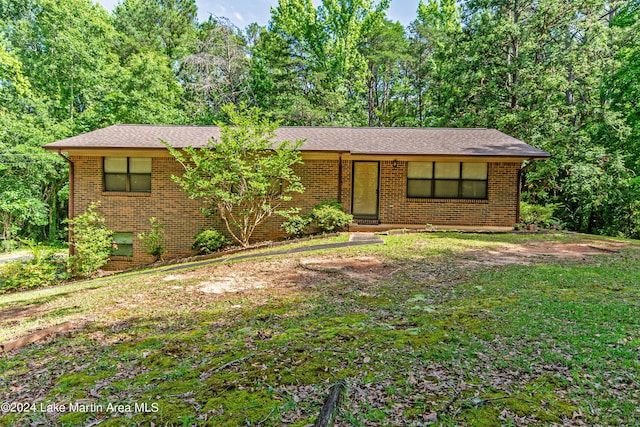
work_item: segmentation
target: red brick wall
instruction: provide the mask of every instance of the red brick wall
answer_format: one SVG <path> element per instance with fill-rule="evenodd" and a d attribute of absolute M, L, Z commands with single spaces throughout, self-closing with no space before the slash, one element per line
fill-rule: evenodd
<path fill-rule="evenodd" d="M 115 269 L 130 267 L 139 263 L 152 261 L 151 257 L 145 254 L 136 234 L 149 231 L 149 218 L 156 217 L 164 224 L 168 250 L 165 257 L 185 256 L 193 253 L 190 249 L 194 237 L 201 229 L 213 227 L 226 232 L 220 218 L 206 217 L 199 211 L 200 203 L 187 197 L 169 176 L 182 173 L 181 165 L 169 157 L 154 157 L 152 164 L 152 190 L 150 194 L 130 193 L 112 193 L 103 191 L 102 157 L 75 156 L 71 158 L 75 166 L 75 215 L 83 213 L 91 202 L 101 202 L 99 210 L 105 217 L 109 228 L 118 232 L 132 232 L 134 237 L 134 259 L 123 257 L 114 258 L 108 266 Z M 494 226 L 512 226 L 515 222 L 517 199 L 517 174 L 520 163 L 489 163 L 488 200 L 452 200 L 406 199 L 406 162 L 398 162 L 396 169 L 390 161 L 382 161 L 380 169 L 380 219 L 381 223 Z M 306 189 L 304 194 L 293 194 L 293 200 L 287 205 L 300 207 L 302 213 L 309 212 L 315 204 L 325 200 L 338 198 L 339 160 L 305 160 L 305 164 L 295 167 Z M 286 237 L 280 226 L 282 219 L 276 216 L 269 219 L 253 233 L 255 241 Z M 347 212 L 351 210 L 351 183 L 352 161 L 342 160 L 342 182 L 341 201 Z"/>
<path fill-rule="evenodd" d="M 134 237 L 133 246 L 134 258 L 116 257 L 109 263 L 109 267 L 114 269 L 127 268 L 142 262 L 150 262 L 154 259 L 145 252 L 136 234 L 150 230 L 149 219 L 155 216 L 163 223 L 168 251 L 164 257 L 184 256 L 193 253 L 190 249 L 195 234 L 201 229 L 209 227 L 212 221 L 204 216 L 199 209 L 199 202 L 187 198 L 176 183 L 171 180 L 171 174 L 181 174 L 181 165 L 170 157 L 157 157 L 152 159 L 152 172 L 151 193 L 121 193 L 103 192 L 102 157 L 71 157 L 74 163 L 75 183 L 75 216 L 85 211 L 91 202 L 100 202 L 99 212 L 105 217 L 107 225 L 111 230 L 118 232 L 132 232 Z"/>
<path fill-rule="evenodd" d="M 380 165 L 380 219 L 381 223 L 398 224 L 423 224 L 477 226 L 514 226 L 516 219 L 518 177 L 519 163 L 489 163 L 488 172 L 488 200 L 434 199 L 407 199 L 406 194 L 406 180 L 407 162 L 397 162 L 397 167 L 393 168 L 392 161 L 382 161 Z"/>
<path fill-rule="evenodd" d="M 305 193 L 288 193 L 292 196 L 292 200 L 283 206 L 301 208 L 300 213 L 307 213 L 318 203 L 325 200 L 334 199 L 338 199 L 338 172 L 339 168 L 338 161 L 326 160 L 305 160 L 305 164 L 294 166 L 296 173 L 300 178 L 305 188 Z M 257 229 L 253 236 L 256 241 L 287 237 L 280 226 L 284 219 L 278 216 L 274 216 L 265 221 L 263 225 Z"/>

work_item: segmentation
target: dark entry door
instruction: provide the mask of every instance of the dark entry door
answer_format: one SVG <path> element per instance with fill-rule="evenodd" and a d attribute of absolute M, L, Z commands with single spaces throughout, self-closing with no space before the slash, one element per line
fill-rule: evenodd
<path fill-rule="evenodd" d="M 378 219 L 378 212 L 379 204 L 378 200 L 379 186 L 379 162 L 367 161 L 353 161 L 353 176 L 352 213 L 355 218 L 366 219 Z"/>

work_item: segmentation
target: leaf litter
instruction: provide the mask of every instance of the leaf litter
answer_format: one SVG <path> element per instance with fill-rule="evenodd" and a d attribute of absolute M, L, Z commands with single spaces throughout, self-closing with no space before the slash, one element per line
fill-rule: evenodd
<path fill-rule="evenodd" d="M 119 295 L 117 302 L 94 309 L 97 322 L 78 336 L 65 336 L 11 355 L 2 366 L 0 400 L 12 398 L 51 401 L 78 392 L 90 401 L 116 398 L 127 401 L 151 394 L 194 415 L 194 424 L 233 425 L 238 419 L 247 425 L 311 424 L 331 384 L 338 378 L 346 378 L 348 390 L 336 425 L 431 425 L 439 423 L 462 425 L 584 425 L 600 420 L 617 420 L 608 410 L 584 404 L 595 399 L 621 399 L 638 407 L 638 378 L 615 371 L 575 376 L 575 355 L 554 336 L 539 336 L 541 342 L 549 341 L 549 351 L 531 349 L 497 333 L 483 334 L 483 322 L 500 322 L 500 313 L 487 309 L 463 310 L 456 304 L 470 292 L 487 293 L 486 283 L 462 289 L 478 270 L 544 263 L 549 258 L 578 263 L 594 254 L 615 257 L 633 245 L 594 241 L 577 243 L 534 240 L 524 244 L 500 242 L 487 250 L 467 249 L 454 257 L 461 265 L 425 258 L 423 263 L 399 262 L 380 254 L 339 255 L 334 253 L 238 263 L 143 279 L 145 286 L 157 286 Z M 194 371 L 194 384 L 217 384 L 212 392 L 165 393 L 160 389 L 162 382 L 182 384 L 171 378 L 192 377 L 175 369 L 183 366 Z M 638 337 L 629 332 L 615 346 L 640 348 Z M 132 308 L 132 312 L 116 319 L 99 311 Z M 216 400 L 231 392 L 243 410 Z M 246 399 L 252 395 L 265 397 L 257 410 Z M 189 333 L 203 333 L 202 338 L 184 339 Z M 59 422 L 60 414 L 46 416 L 40 418 Z M 495 259 L 508 256 L 505 264 L 496 264 Z M 429 247 L 421 241 L 414 241 L 415 247 Z M 173 422 L 155 418 L 155 424 Z M 617 421 L 629 421 L 628 413 Z M 167 347 L 176 342 L 175 353 Z"/>

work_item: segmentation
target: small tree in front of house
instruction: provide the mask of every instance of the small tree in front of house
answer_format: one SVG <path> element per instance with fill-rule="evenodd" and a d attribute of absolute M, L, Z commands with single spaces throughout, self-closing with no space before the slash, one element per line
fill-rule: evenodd
<path fill-rule="evenodd" d="M 278 125 L 264 117 L 260 109 L 228 105 L 222 108 L 229 118 L 230 124 L 220 124 L 220 141 L 212 137 L 204 148 L 187 147 L 183 150 L 178 150 L 165 143 L 170 152 L 182 165 L 185 171 L 183 175 L 172 177 L 192 199 L 200 199 L 203 203 L 202 211 L 206 214 L 218 213 L 223 221 L 229 233 L 237 242 L 246 247 L 256 227 L 274 214 L 287 217 L 299 210 L 291 208 L 283 209 L 283 203 L 291 200 L 291 193 L 302 193 L 305 189 L 292 167 L 302 162 L 299 150 L 303 140 L 274 143 L 273 139 Z"/>
<path fill-rule="evenodd" d="M 143 246 L 147 254 L 154 256 L 154 261 L 162 260 L 163 254 L 167 251 L 164 232 L 164 226 L 160 220 L 155 217 L 150 217 L 150 231 L 147 233 L 139 233 L 137 237 L 141 240 Z"/>
<path fill-rule="evenodd" d="M 100 203 L 91 203 L 87 210 L 75 218 L 68 221 L 73 230 L 73 243 L 75 250 L 75 254 L 69 257 L 68 262 L 72 276 L 89 277 L 108 262 L 111 252 L 113 242 L 112 240 L 113 232 L 106 227 L 106 222 L 103 216 L 96 211 Z"/>

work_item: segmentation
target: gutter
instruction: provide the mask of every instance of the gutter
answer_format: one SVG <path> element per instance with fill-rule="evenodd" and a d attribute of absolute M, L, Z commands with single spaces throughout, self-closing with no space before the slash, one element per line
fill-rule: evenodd
<path fill-rule="evenodd" d="M 69 189 L 68 212 L 68 219 L 71 220 L 73 219 L 75 206 L 74 187 L 74 180 L 75 176 L 74 169 L 74 164 L 69 157 L 65 156 L 59 148 L 56 153 L 68 162 L 69 168 Z M 69 255 L 71 256 L 75 255 L 75 247 L 73 243 L 73 228 L 72 224 L 69 224 L 68 234 L 69 244 Z"/>

